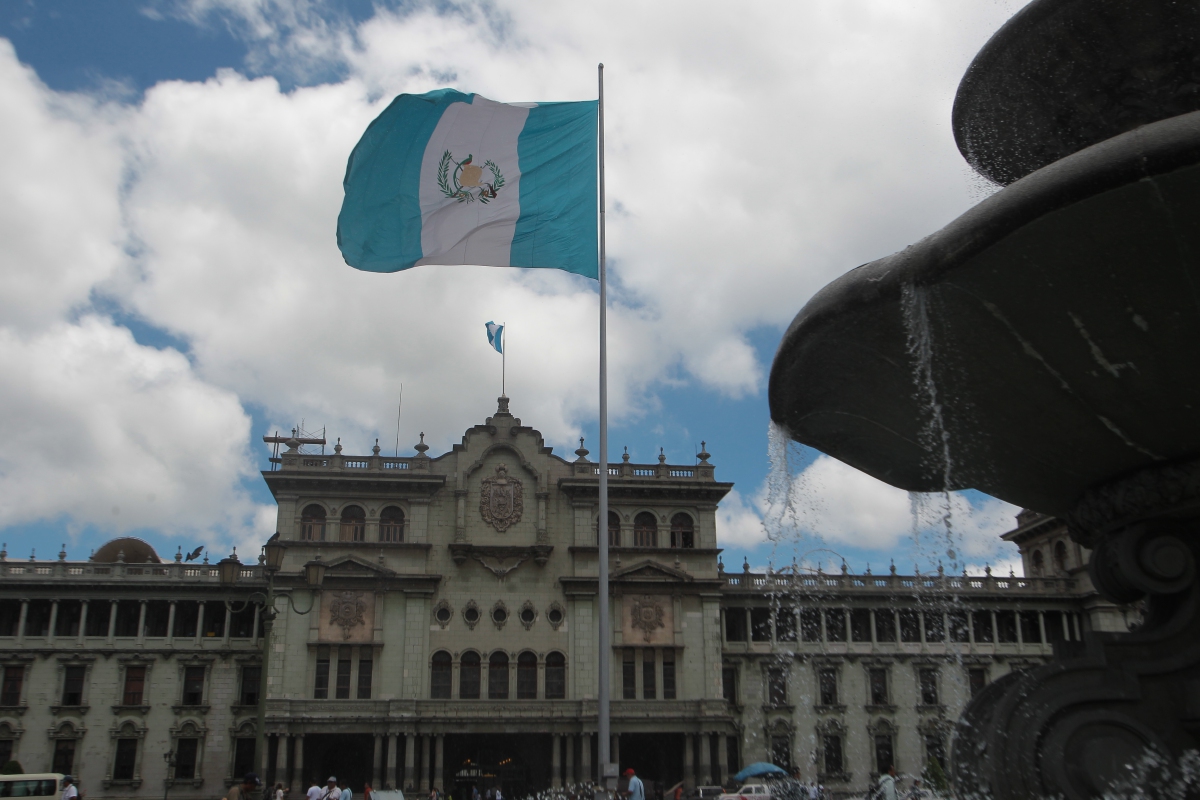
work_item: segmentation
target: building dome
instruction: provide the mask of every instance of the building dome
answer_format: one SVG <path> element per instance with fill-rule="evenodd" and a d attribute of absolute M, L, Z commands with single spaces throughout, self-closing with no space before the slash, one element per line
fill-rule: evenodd
<path fill-rule="evenodd" d="M 96 550 L 91 559 L 97 562 L 117 562 L 119 554 L 123 553 L 123 562 L 136 564 L 145 563 L 162 563 L 160 559 L 151 545 L 144 540 L 134 537 L 121 537 L 109 541 Z"/>

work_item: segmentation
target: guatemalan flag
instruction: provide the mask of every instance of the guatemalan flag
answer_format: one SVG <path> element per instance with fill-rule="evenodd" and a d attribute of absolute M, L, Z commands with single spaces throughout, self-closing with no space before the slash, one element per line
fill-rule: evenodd
<path fill-rule="evenodd" d="M 598 279 L 597 228 L 597 101 L 507 105 L 447 88 L 420 95 L 401 94 L 372 122 L 350 155 L 344 180 L 345 195 L 338 221 L 337 242 L 348 265 L 362 270 L 388 273 L 428 264 L 556 268 Z"/>

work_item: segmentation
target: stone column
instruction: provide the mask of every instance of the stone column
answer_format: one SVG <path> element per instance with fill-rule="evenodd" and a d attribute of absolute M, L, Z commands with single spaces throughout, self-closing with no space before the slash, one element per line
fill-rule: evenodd
<path fill-rule="evenodd" d="M 399 738 L 398 734 L 392 733 L 388 735 L 387 775 L 385 784 L 385 788 L 398 788 L 397 765 L 398 756 Z"/>
<path fill-rule="evenodd" d="M 145 639 L 145 621 L 147 609 L 147 600 L 142 599 L 139 603 L 139 617 L 137 631 L 137 644 L 143 644 Z"/>
<path fill-rule="evenodd" d="M 29 601 L 22 598 L 17 631 L 17 644 L 23 643 L 24 639 Z"/>
<path fill-rule="evenodd" d="M 433 782 L 432 786 L 442 789 L 444 794 L 444 784 L 444 734 L 437 734 L 434 739 L 435 745 L 434 771 L 432 777 Z"/>
<path fill-rule="evenodd" d="M 261 753 L 261 763 L 259 766 L 258 774 L 264 781 L 264 783 L 270 783 L 266 779 L 269 773 L 269 755 L 272 737 L 269 735 L 264 737 L 264 746 Z"/>
<path fill-rule="evenodd" d="M 88 600 L 85 599 L 81 601 L 81 612 L 78 632 L 77 637 L 77 644 L 81 646 L 84 644 L 88 610 Z"/>
<path fill-rule="evenodd" d="M 198 647 L 203 639 L 203 630 L 205 619 L 205 609 L 206 603 L 201 600 L 198 604 L 197 624 L 195 638 L 195 643 Z"/>
<path fill-rule="evenodd" d="M 560 757 L 563 737 L 558 734 L 552 734 L 551 773 L 551 788 L 560 788 L 562 784 L 561 767 Z"/>
<path fill-rule="evenodd" d="M 565 758 L 565 766 L 566 770 L 565 781 L 568 785 L 576 782 L 578 779 L 576 775 L 574 757 L 575 743 L 575 739 L 574 735 L 569 734 L 563 737 L 566 749 Z"/>
<path fill-rule="evenodd" d="M 118 607 L 118 601 L 114 600 L 110 602 L 110 607 L 109 622 L 107 634 L 107 642 L 112 645 L 115 635 L 115 629 Z"/>
<path fill-rule="evenodd" d="M 1039 610 L 1038 613 L 1039 628 L 1041 636 L 1041 640 L 1044 645 L 1048 642 L 1046 632 L 1044 612 Z"/>
<path fill-rule="evenodd" d="M 372 774 L 372 787 L 382 787 L 382 763 L 383 755 L 382 751 L 384 738 L 382 734 L 376 733 L 374 737 L 373 769 Z"/>
<path fill-rule="evenodd" d="M 581 780 L 585 781 L 594 780 L 595 776 L 592 771 L 591 752 L 591 746 L 592 734 L 584 732 L 581 737 L 581 757 L 580 761 L 581 769 Z"/>
<path fill-rule="evenodd" d="M 288 769 L 289 765 L 289 752 L 291 741 L 287 734 L 280 734 L 277 738 L 276 781 L 283 783 L 285 787 L 291 787 L 291 781 Z"/>
<path fill-rule="evenodd" d="M 722 787 L 727 783 L 729 775 L 727 736 L 721 733 L 716 734 L 718 765 L 718 773 L 719 783 Z"/>
<path fill-rule="evenodd" d="M 169 603 L 166 643 L 169 645 L 173 644 L 174 630 L 177 605 L 177 600 L 171 599 Z"/>
<path fill-rule="evenodd" d="M 618 765 L 619 773 L 620 771 L 620 741 L 619 734 L 613 733 L 611 736 L 610 754 L 611 762 Z M 601 765 L 600 769 L 603 769 L 603 765 Z"/>
<path fill-rule="evenodd" d="M 226 605 L 225 612 L 222 641 L 223 645 L 228 645 L 231 637 L 232 617 L 232 612 L 229 606 Z"/>
<path fill-rule="evenodd" d="M 712 779 L 710 737 L 708 733 L 702 733 L 698 735 L 699 751 L 699 775 L 697 779 L 698 785 L 709 785 Z"/>
<path fill-rule="evenodd" d="M 432 737 L 429 735 L 422 735 L 421 762 L 419 790 L 421 793 L 428 794 L 430 790 L 430 778 L 432 770 Z"/>
<path fill-rule="evenodd" d="M 293 783 L 298 786 L 300 791 L 304 791 L 308 788 L 304 772 L 304 734 L 296 734 L 292 736 L 295 741 L 295 752 L 293 774 Z"/>
<path fill-rule="evenodd" d="M 405 734 L 405 763 L 404 776 L 405 790 L 416 786 L 415 763 L 415 749 L 416 737 L 414 733 L 409 732 Z"/>
<path fill-rule="evenodd" d="M 258 646 L 260 637 L 259 634 L 261 606 L 256 603 L 254 607 L 252 634 L 252 641 L 255 646 Z M 172 601 L 172 615 L 174 604 Z"/>
<path fill-rule="evenodd" d="M 47 643 L 52 642 L 56 632 L 57 619 L 59 606 L 59 600 L 53 600 L 52 603 L 49 624 L 46 636 Z M 143 601 L 143 609 L 145 601 Z"/>
<path fill-rule="evenodd" d="M 695 736 L 689 733 L 684 733 L 684 775 L 683 777 L 685 789 L 691 789 L 695 787 L 696 783 L 694 756 Z"/>

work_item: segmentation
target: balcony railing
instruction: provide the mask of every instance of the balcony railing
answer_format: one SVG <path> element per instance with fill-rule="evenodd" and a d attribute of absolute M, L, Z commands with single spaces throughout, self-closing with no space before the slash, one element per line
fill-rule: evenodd
<path fill-rule="evenodd" d="M 728 588 L 740 590 L 783 591 L 796 591 L 816 593 L 829 589 L 842 589 L 886 593 L 898 590 L 910 591 L 1017 593 L 1041 594 L 1069 592 L 1076 587 L 1076 580 L 1069 578 L 1042 577 L 1028 578 L 1021 577 L 921 575 L 870 575 L 806 573 L 793 574 L 789 571 L 776 573 L 720 573 Z"/>
<path fill-rule="evenodd" d="M 116 580 L 154 582 L 168 580 L 195 583 L 220 583 L 216 565 L 179 563 L 142 564 L 55 561 L 51 562 L 5 562 L 0 562 L 0 575 L 18 581 L 35 582 L 58 578 L 73 580 Z M 262 568 L 256 565 L 243 565 L 238 578 L 245 581 L 263 580 Z"/>

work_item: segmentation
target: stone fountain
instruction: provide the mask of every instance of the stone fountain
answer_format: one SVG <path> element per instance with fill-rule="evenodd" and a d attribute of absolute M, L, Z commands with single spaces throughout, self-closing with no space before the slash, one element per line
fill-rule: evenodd
<path fill-rule="evenodd" d="M 1189 0 L 1034 0 L 1005 24 L 978 54 L 959 87 L 953 117 L 956 142 L 972 168 L 1004 187 L 940 231 L 901 252 L 851 271 L 820 291 L 796 316 L 777 352 L 770 378 L 771 416 L 791 437 L 902 489 L 925 492 L 970 488 L 1067 520 L 1073 537 L 1092 551 L 1090 573 L 1099 592 L 1118 604 L 1146 598 L 1146 624 L 1133 634 L 1089 634 L 1084 643 L 1063 644 L 1053 664 L 998 680 L 975 699 L 957 726 L 951 766 L 960 795 L 978 792 L 1000 799 L 1098 796 L 1149 750 L 1173 762 L 1200 742 L 1200 411 L 1200 2 Z"/>

